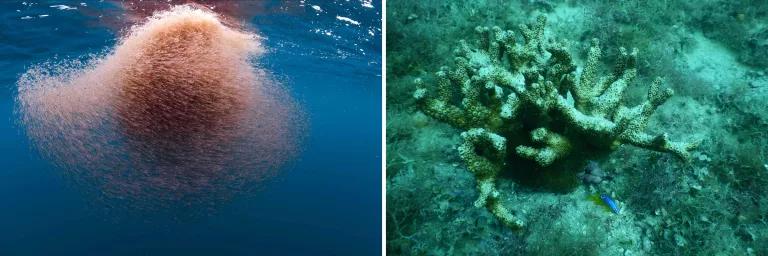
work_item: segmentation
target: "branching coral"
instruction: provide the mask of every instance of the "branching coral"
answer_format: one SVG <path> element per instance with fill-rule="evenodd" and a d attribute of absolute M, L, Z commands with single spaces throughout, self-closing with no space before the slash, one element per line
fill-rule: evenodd
<path fill-rule="evenodd" d="M 454 68 L 442 67 L 433 78 L 415 80 L 416 89 L 413 95 L 420 103 L 423 112 L 454 127 L 465 130 L 462 134 L 463 142 L 458 149 L 460 156 L 476 177 L 480 195 L 475 205 L 479 207 L 485 206 L 504 223 L 513 227 L 524 226 L 523 219 L 515 215 L 501 203 L 500 193 L 496 188 L 496 181 L 502 171 L 531 172 L 550 180 L 576 175 L 562 175 L 564 170 L 578 170 L 587 160 L 606 155 L 618 145 L 629 144 L 655 151 L 671 153 L 685 160 L 697 143 L 677 142 L 669 140 L 666 133 L 653 136 L 644 131 L 649 118 L 657 108 L 673 95 L 672 89 L 662 89 L 662 80 L 658 78 L 650 85 L 647 100 L 636 107 L 625 107 L 621 100 L 625 90 L 637 76 L 636 63 L 637 50 L 620 49 L 621 57 L 613 72 L 607 75 L 599 76 L 601 50 L 596 39 L 590 48 L 584 69 L 578 70 L 565 42 L 546 41 L 544 37 L 546 18 L 541 15 L 533 26 L 520 25 L 521 42 L 513 31 L 498 28 L 476 27 L 480 39 L 472 44 L 462 40 L 456 52 Z"/>

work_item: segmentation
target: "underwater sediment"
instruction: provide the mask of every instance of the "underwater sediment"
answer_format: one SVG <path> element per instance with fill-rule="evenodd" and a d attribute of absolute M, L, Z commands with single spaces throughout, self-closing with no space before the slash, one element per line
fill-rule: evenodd
<path fill-rule="evenodd" d="M 110 52 L 83 62 L 73 61 L 41 64 L 30 68 L 18 81 L 17 111 L 20 123 L 35 147 L 85 188 L 107 198 L 127 200 L 139 207 L 148 206 L 166 206 L 174 202 L 182 202 L 187 205 L 215 203 L 218 199 L 230 197 L 274 175 L 293 156 L 301 128 L 301 112 L 282 86 L 265 71 L 254 67 L 250 61 L 264 52 L 257 35 L 222 23 L 216 13 L 197 5 L 178 5 L 166 11 L 157 12 L 141 24 L 133 26 Z"/>

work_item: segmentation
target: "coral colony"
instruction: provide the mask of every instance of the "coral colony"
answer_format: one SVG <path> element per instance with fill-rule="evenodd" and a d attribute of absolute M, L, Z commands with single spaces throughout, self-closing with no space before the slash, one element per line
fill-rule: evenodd
<path fill-rule="evenodd" d="M 496 27 L 476 27 L 480 39 L 475 42 L 460 41 L 453 67 L 442 67 L 434 76 L 416 79 L 414 96 L 420 103 L 422 111 L 432 117 L 462 130 L 462 142 L 458 149 L 460 156 L 475 176 L 480 194 L 474 204 L 478 207 L 486 207 L 502 222 L 512 227 L 523 227 L 525 222 L 502 204 L 501 194 L 496 188 L 496 181 L 502 171 L 528 174 L 535 184 L 554 187 L 567 186 L 575 179 L 571 172 L 578 171 L 588 160 L 606 155 L 621 144 L 628 144 L 656 151 L 670 153 L 686 160 L 697 143 L 671 141 L 666 134 L 652 135 L 644 132 L 647 122 L 656 109 L 673 95 L 673 90 L 662 88 L 662 81 L 659 77 L 650 84 L 647 99 L 637 106 L 627 107 L 622 104 L 622 94 L 637 76 L 636 61 L 637 50 L 620 49 L 620 59 L 612 73 L 600 76 L 598 72 L 601 50 L 596 39 L 589 51 L 585 67 L 580 70 L 574 63 L 566 43 L 547 41 L 544 37 L 546 18 L 541 15 L 533 26 L 520 25 L 523 41 L 519 43 L 514 32 Z"/>

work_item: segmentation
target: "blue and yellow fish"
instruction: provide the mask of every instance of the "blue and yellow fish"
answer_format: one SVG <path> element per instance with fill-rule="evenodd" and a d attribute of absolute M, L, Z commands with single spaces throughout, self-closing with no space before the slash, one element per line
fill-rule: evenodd
<path fill-rule="evenodd" d="M 601 193 L 600 198 L 615 214 L 619 214 L 620 213 L 620 209 L 618 207 L 616 203 L 611 197 L 606 194 L 602 194 Z"/>
<path fill-rule="evenodd" d="M 588 195 L 588 199 L 598 205 L 616 214 L 620 214 L 620 209 L 617 204 L 611 197 L 606 194 L 593 194 L 589 196 Z"/>

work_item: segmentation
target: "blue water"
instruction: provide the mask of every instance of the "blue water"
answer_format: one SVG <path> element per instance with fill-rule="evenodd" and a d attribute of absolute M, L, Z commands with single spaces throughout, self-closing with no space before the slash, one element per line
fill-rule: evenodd
<path fill-rule="evenodd" d="M 107 206 L 93 202 L 59 170 L 38 155 L 15 123 L 13 101 L 16 79 L 31 65 L 55 58 L 72 59 L 102 52 L 115 44 L 117 35 L 113 26 L 102 24 L 105 17 L 99 17 L 99 11 L 112 15 L 121 11 L 114 4 L 99 1 L 4 1 L 0 6 L 0 153 L 0 255 L 324 255 L 377 255 L 381 248 L 381 117 L 381 58 L 380 1 L 374 1 L 372 9 L 357 1 L 317 2 L 273 2 L 268 9 L 251 20 L 252 25 L 265 40 L 268 52 L 257 64 L 270 72 L 286 85 L 308 115 L 308 133 L 299 156 L 275 177 L 250 195 L 233 198 L 208 215 L 163 221 L 116 210 L 94 209 Z M 78 7 L 81 2 L 85 2 L 89 9 L 61 10 L 49 6 L 57 4 Z M 346 17 L 361 24 L 356 25 L 337 16 Z"/>

